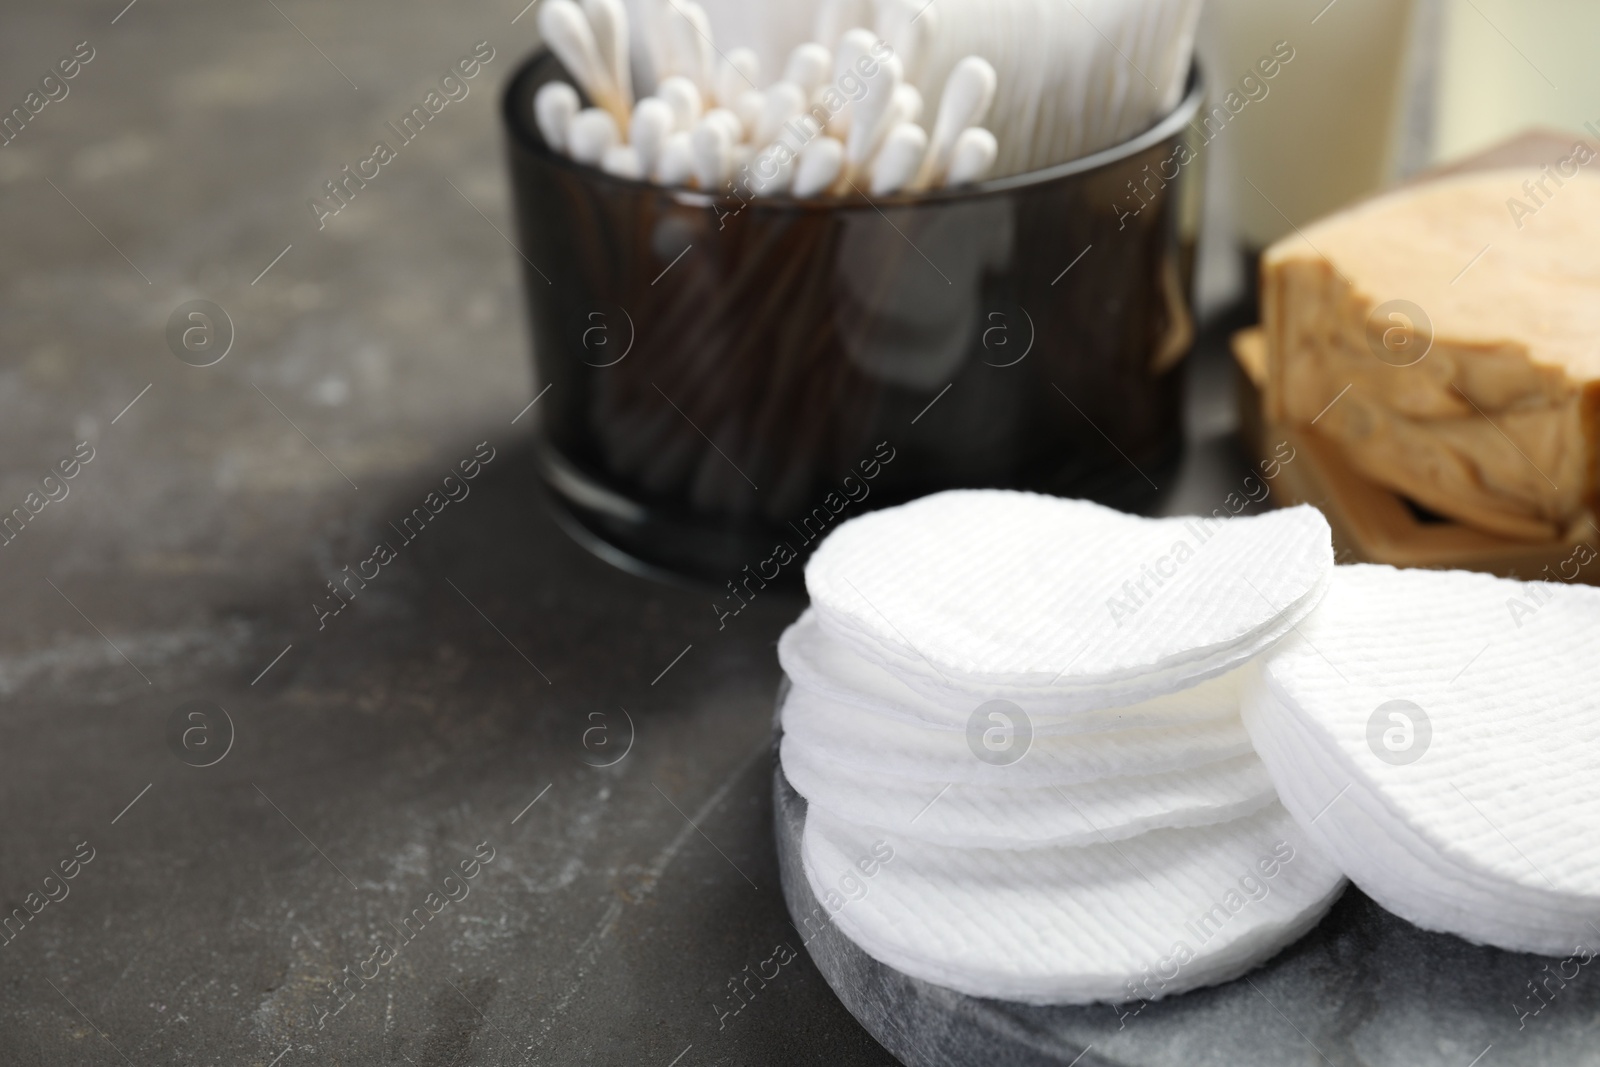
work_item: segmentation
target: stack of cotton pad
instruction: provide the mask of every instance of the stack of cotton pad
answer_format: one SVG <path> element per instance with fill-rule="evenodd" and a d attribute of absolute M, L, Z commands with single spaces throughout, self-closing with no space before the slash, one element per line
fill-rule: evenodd
<path fill-rule="evenodd" d="M 1246 520 L 1147 520 L 1079 501 L 1000 491 L 957 491 L 844 523 L 818 550 L 805 572 L 813 607 L 781 638 L 778 655 L 792 685 L 781 712 L 783 772 L 809 803 L 801 857 L 809 883 L 842 931 L 871 955 L 903 972 L 969 994 L 1038 1003 L 1081 1003 L 1158 997 L 1237 976 L 1279 950 L 1320 919 L 1344 883 L 1285 812 L 1239 718 L 1241 667 L 1301 622 L 1324 594 L 1333 568 L 1329 528 L 1316 510 L 1301 507 Z"/>
<path fill-rule="evenodd" d="M 1419 926 L 1507 949 L 1562 956 L 1600 936 L 1600 659 L 1594 642 L 1600 630 L 1600 590 L 1589 587 L 1518 583 L 1481 574 L 1341 566 L 1322 607 L 1262 663 L 1245 701 L 1245 723 L 1288 808 L 1320 848 L 1378 903 Z"/>

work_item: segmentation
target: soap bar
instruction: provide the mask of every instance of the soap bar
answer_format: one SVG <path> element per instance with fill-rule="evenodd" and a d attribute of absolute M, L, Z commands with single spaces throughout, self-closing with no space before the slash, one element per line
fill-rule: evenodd
<path fill-rule="evenodd" d="M 1309 425 L 1333 440 L 1363 474 L 1446 516 L 1507 537 L 1531 540 L 1561 536 L 1595 504 L 1600 435 L 1600 179 L 1585 169 L 1597 156 L 1584 145 L 1546 170 L 1503 170 L 1460 176 L 1398 191 L 1313 224 L 1269 249 L 1262 261 L 1262 304 L 1269 351 L 1266 410 L 1272 420 Z"/>

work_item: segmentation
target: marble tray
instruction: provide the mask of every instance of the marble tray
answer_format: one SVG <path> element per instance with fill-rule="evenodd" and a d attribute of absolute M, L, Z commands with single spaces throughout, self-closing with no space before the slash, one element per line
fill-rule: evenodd
<path fill-rule="evenodd" d="M 1282 1067 L 1289 1065 L 1432 1067 L 1504 1067 L 1508 1065 L 1600 1065 L 1600 957 L 1588 963 L 1509 953 L 1421 930 L 1381 909 L 1352 886 L 1313 932 L 1262 967 L 1237 981 L 1139 1006 L 1041 1007 L 969 997 L 905 975 L 872 959 L 820 917 L 826 916 L 807 883 L 798 854 L 807 803 L 784 778 L 774 746 L 774 817 L 783 888 L 788 909 L 806 950 L 842 1003 L 881 1044 L 908 1067 Z M 1583 951 L 1600 953 L 1600 936 Z"/>

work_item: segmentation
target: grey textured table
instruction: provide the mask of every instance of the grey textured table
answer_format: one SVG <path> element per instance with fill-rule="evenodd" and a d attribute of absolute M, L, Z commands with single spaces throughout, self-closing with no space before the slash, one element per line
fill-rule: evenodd
<path fill-rule="evenodd" d="M 802 952 L 736 1014 L 729 984 L 796 942 L 777 884 L 767 755 L 777 635 L 801 605 L 773 591 L 719 632 L 709 591 L 658 586 L 613 570 L 570 542 L 544 513 L 527 444 L 535 388 L 528 369 L 495 118 L 498 85 L 534 41 L 520 1 L 461 5 L 143 0 L 71 5 L 17 0 L 0 15 L 0 104 L 24 107 L 41 78 L 82 41 L 92 53 L 0 150 L 0 513 L 22 507 L 0 555 L 0 905 L 11 918 L 0 945 L 0 1064 L 163 1064 L 890 1064 L 837 1002 Z M 470 86 L 331 218 L 308 206 L 481 40 L 494 52 Z M 1168 508 L 1210 510 L 1231 487 L 1221 366 L 1213 351 L 1192 430 L 1199 442 Z M 199 298 L 223 307 L 236 335 L 220 363 L 198 368 L 175 359 L 164 334 L 175 308 Z M 470 481 L 444 479 L 473 455 L 492 456 Z M 43 479 L 78 448 L 72 479 Z M 401 531 L 403 518 L 432 503 L 440 512 Z"/>

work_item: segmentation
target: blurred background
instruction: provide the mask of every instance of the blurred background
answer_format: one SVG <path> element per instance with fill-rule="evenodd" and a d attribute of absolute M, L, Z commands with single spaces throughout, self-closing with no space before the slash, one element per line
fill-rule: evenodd
<path fill-rule="evenodd" d="M 726 1012 L 737 978 L 795 936 L 777 891 L 770 827 L 770 706 L 779 675 L 771 644 L 802 603 L 776 589 L 719 628 L 711 591 L 630 577 L 575 546 L 547 516 L 527 440 L 537 413 L 497 112 L 500 87 L 537 43 L 531 3 L 96 1 L 9 0 L 0 14 L 0 104 L 9 114 L 0 168 L 0 507 L 26 509 L 0 547 L 0 908 L 32 914 L 8 927 L 0 995 L 0 1061 L 8 1064 L 589 1063 L 891 1063 L 835 1000 L 802 953 L 736 1014 Z M 1202 30 L 1202 60 L 1219 88 L 1283 40 L 1298 57 L 1210 158 L 1197 300 L 1204 318 L 1188 404 L 1190 457 L 1166 510 L 1206 509 L 1237 476 L 1226 328 L 1248 318 L 1253 254 L 1296 224 L 1533 125 L 1575 131 L 1600 119 L 1600 6 L 1581 0 L 1210 0 Z M 476 55 L 481 72 L 333 218 L 311 205 L 457 62 Z M 496 858 L 377 978 L 352 980 L 399 923 L 485 842 Z M 727 3 L 707 5 L 726 37 L 781 54 L 808 17 L 757 25 Z M 216 360 L 199 367 L 169 340 L 192 301 L 206 301 Z M 34 906 L 42 879 L 86 842 L 93 854 L 65 898 Z M 66 495 L 41 501 L 41 478 L 73 454 L 83 462 Z M 480 470 L 446 505 L 424 503 L 476 457 Z M 349 580 L 385 538 L 397 548 L 374 579 Z M 430 514 L 420 533 L 396 529 L 419 506 Z"/>

